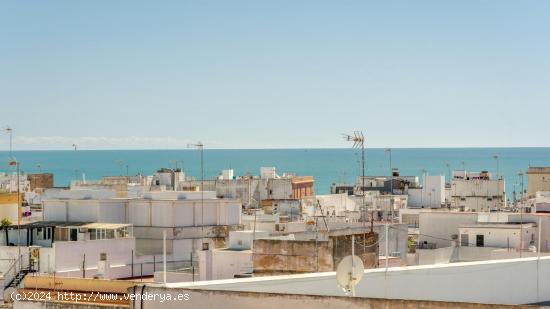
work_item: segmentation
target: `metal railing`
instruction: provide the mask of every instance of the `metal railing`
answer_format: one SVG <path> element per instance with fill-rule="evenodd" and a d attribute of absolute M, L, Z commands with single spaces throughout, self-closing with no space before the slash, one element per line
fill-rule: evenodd
<path fill-rule="evenodd" d="M 29 263 L 29 255 L 27 254 L 22 254 L 17 258 L 12 260 L 12 262 L 7 271 L 3 273 L 4 279 L 4 284 L 3 288 L 5 289 L 12 282 L 19 272 L 23 269 L 28 269 L 30 264 Z"/>

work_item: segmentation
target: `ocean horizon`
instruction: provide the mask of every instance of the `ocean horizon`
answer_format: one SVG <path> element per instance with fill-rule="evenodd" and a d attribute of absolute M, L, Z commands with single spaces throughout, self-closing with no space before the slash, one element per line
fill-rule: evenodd
<path fill-rule="evenodd" d="M 188 177 L 200 178 L 200 155 L 197 149 L 167 149 L 163 150 L 145 149 L 139 150 L 31 150 L 12 151 L 14 155 L 20 163 L 21 171 L 28 173 L 50 172 L 54 174 L 55 186 L 68 186 L 70 181 L 84 177 L 88 180 L 94 180 L 106 176 L 121 175 L 152 174 L 161 167 L 182 167 Z M 215 177 L 224 169 L 235 169 L 235 175 L 253 174 L 258 175 L 261 166 L 275 166 L 279 175 L 287 172 L 299 175 L 309 175 L 315 177 L 315 191 L 319 194 L 326 194 L 330 192 L 330 184 L 340 182 L 353 182 L 360 173 L 360 150 L 351 148 L 284 148 L 262 149 L 204 149 L 205 178 L 210 179 Z M 498 155 L 498 166 L 499 174 L 505 177 L 507 196 L 511 198 L 515 183 L 517 193 L 521 190 L 518 172 L 525 172 L 529 166 L 550 166 L 550 147 L 493 147 L 487 148 L 471 147 L 447 148 L 392 148 L 392 167 L 400 170 L 401 175 L 421 177 L 423 169 L 430 175 L 444 175 L 448 180 L 451 170 L 464 169 L 471 171 L 485 170 L 495 175 L 497 171 L 497 161 L 493 156 Z M 366 148 L 366 175 L 390 175 L 389 155 L 384 148 Z M 9 151 L 0 151 L 0 158 L 5 158 L 0 164 L 0 172 L 13 173 L 13 167 L 8 166 Z M 526 177 L 523 188 L 527 189 Z"/>

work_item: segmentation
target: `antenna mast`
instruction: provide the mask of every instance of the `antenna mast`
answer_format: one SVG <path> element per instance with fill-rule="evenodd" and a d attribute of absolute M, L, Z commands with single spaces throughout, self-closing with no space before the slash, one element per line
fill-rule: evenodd
<path fill-rule="evenodd" d="M 362 207 L 364 211 L 364 215 L 363 224 L 365 225 L 366 220 L 368 220 L 368 211 L 365 202 L 365 189 L 364 191 L 365 185 L 365 140 L 364 135 L 362 131 L 354 131 L 353 135 L 343 134 L 345 140 L 353 142 L 353 148 L 361 149 L 361 187 L 362 203 Z M 371 221 L 370 230 L 372 233 L 373 229 L 374 214 L 371 214 Z"/>

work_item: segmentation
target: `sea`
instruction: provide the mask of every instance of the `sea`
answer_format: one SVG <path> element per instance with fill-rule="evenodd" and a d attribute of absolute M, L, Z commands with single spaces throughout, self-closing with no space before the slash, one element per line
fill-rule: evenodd
<path fill-rule="evenodd" d="M 11 154 L 19 160 L 21 170 L 27 173 L 53 172 L 55 186 L 68 186 L 71 180 L 79 179 L 96 180 L 103 176 L 130 175 L 142 174 L 151 175 L 161 167 L 182 168 L 188 177 L 200 178 L 200 151 L 195 149 L 184 149 L 180 150 L 86 150 L 54 151 L 15 151 Z M 360 150 L 351 148 L 341 149 L 204 149 L 204 168 L 205 178 L 214 178 L 224 169 L 233 169 L 236 175 L 259 175 L 260 167 L 275 167 L 278 174 L 289 173 L 314 176 L 315 182 L 315 190 L 317 194 L 328 194 L 332 183 L 353 182 L 361 172 Z M 514 190 L 520 192 L 521 177 L 517 175 L 526 171 L 529 166 L 550 166 L 550 148 L 393 148 L 391 152 L 391 167 L 399 169 L 401 175 L 406 176 L 415 175 L 421 178 L 424 170 L 428 175 L 443 175 L 448 179 L 451 171 L 455 169 L 465 169 L 469 171 L 489 170 L 494 176 L 497 172 L 505 178 L 508 197 L 511 197 Z M 367 148 L 366 153 L 366 175 L 390 175 L 390 153 L 384 149 Z M 14 173 L 14 169 L 8 165 L 9 152 L 0 151 L 0 173 Z M 527 179 L 525 175 L 524 188 L 527 189 Z"/>

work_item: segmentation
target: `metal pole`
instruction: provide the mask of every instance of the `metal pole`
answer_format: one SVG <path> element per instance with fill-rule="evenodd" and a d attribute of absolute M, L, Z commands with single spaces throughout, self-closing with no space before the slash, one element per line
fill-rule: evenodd
<path fill-rule="evenodd" d="M 9 159 L 11 160 L 13 158 L 12 153 L 12 128 L 8 126 L 8 127 L 5 128 L 6 133 L 9 134 Z"/>
<path fill-rule="evenodd" d="M 365 184 L 364 186 L 365 178 L 365 154 L 364 143 L 364 139 L 361 140 L 362 156 L 362 183 L 361 181 L 362 186 L 361 190 L 362 194 L 362 206 L 364 207 L 365 211 L 365 220 L 368 220 L 368 210 L 366 206 L 365 199 Z M 372 213 L 372 216 L 371 223 L 374 219 L 374 213 Z"/>
<path fill-rule="evenodd" d="M 202 143 L 199 143 L 201 159 L 201 226 L 204 227 L 204 210 L 203 206 L 204 200 L 204 158 L 203 154 L 204 152 L 204 148 Z M 204 237 L 204 232 L 202 236 Z"/>
<path fill-rule="evenodd" d="M 190 263 L 192 270 L 192 280 L 194 283 L 195 279 L 194 281 L 195 272 L 193 260 L 193 252 L 190 252 L 190 259 L 191 263 Z"/>
<path fill-rule="evenodd" d="M 519 251 L 520 258 L 522 257 L 523 241 L 523 204 L 524 190 L 523 177 L 523 173 L 521 172 L 517 175 L 521 177 L 521 186 L 522 190 L 520 200 L 520 253 Z"/>
<path fill-rule="evenodd" d="M 353 233 L 351 236 L 351 241 L 352 259 L 352 278 L 351 278 L 353 282 L 351 283 L 352 287 L 352 296 L 355 296 L 355 279 L 353 276 L 353 274 L 355 270 L 354 264 L 355 252 L 354 248 L 355 246 L 355 237 Z"/>
<path fill-rule="evenodd" d="M 188 147 L 195 147 L 199 149 L 200 151 L 200 159 L 201 177 L 200 181 L 201 199 L 201 241 L 203 241 L 204 235 L 204 182 L 204 144 L 200 141 L 196 144 L 188 144 Z"/>
<path fill-rule="evenodd" d="M 389 247 L 389 239 L 388 234 L 389 236 L 389 227 L 387 222 L 386 221 L 385 228 L 385 233 L 386 237 L 385 244 L 385 257 L 386 255 L 385 264 L 385 270 L 387 273 L 388 269 L 388 263 L 389 253 L 388 255 Z"/>
<path fill-rule="evenodd" d="M 163 281 L 166 285 L 167 282 L 166 277 L 166 240 L 166 230 L 163 230 Z"/>
<path fill-rule="evenodd" d="M 10 138 L 10 159 L 12 156 L 12 129 L 10 128 L 6 129 L 8 130 Z"/>
<path fill-rule="evenodd" d="M 390 181 L 391 181 L 390 188 L 390 195 L 391 193 L 390 200 L 390 207 L 391 221 L 393 224 L 394 214 L 394 208 L 393 201 L 394 203 L 393 196 L 393 182 L 394 178 L 393 177 L 392 158 L 392 151 L 390 147 L 389 151 L 390 169 L 391 176 Z"/>
<path fill-rule="evenodd" d="M 540 260 L 541 252 L 541 232 L 542 228 L 541 221 L 541 217 L 539 217 L 538 228 L 538 242 L 537 246 L 538 246 L 537 250 L 538 256 L 537 254 L 538 260 Z"/>
<path fill-rule="evenodd" d="M 86 254 L 84 254 L 83 257 L 82 267 L 83 273 L 82 277 L 85 278 L 86 278 Z"/>
<path fill-rule="evenodd" d="M 355 237 L 353 233 L 351 236 L 352 243 L 351 241 L 351 244 L 352 256 L 355 256 L 355 252 L 354 247 Z M 354 262 L 353 258 L 352 261 L 352 267 L 354 263 Z"/>
<path fill-rule="evenodd" d="M 21 258 L 21 232 L 20 228 L 21 224 L 21 204 L 20 195 L 21 197 L 20 190 L 20 166 L 19 161 L 16 161 L 16 166 L 17 176 L 16 181 L 17 179 L 17 201 L 18 207 L 17 205 L 18 213 L 18 254 Z M 19 268 L 21 271 L 21 263 L 19 264 L 20 268 Z M 10 137 L 11 135 L 11 130 L 10 132 Z M 7 229 L 6 232 L 7 234 Z"/>

